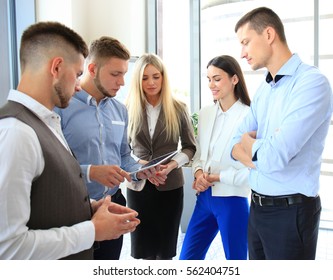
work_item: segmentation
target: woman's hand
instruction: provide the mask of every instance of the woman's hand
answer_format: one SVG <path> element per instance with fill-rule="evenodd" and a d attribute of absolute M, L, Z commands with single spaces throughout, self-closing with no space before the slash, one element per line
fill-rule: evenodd
<path fill-rule="evenodd" d="M 195 179 L 192 185 L 192 188 L 197 191 L 197 195 L 198 194 L 207 190 L 210 187 L 215 185 L 212 183 L 219 181 L 219 174 L 211 174 L 207 172 L 203 172 L 202 169 L 200 169 L 196 171 L 195 175 Z"/>
<path fill-rule="evenodd" d="M 178 163 L 176 161 L 172 160 L 167 164 L 165 165 L 160 165 L 160 170 L 156 173 L 156 177 L 153 177 L 149 178 L 149 181 L 153 184 L 157 186 L 159 186 L 165 184 L 165 180 L 167 179 L 167 175 L 174 169 L 178 167 Z"/>

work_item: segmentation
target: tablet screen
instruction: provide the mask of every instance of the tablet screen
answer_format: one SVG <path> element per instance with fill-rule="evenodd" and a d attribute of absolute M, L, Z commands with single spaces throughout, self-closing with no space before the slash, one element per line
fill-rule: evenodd
<path fill-rule="evenodd" d="M 141 166 L 138 170 L 130 172 L 130 174 L 136 173 L 155 166 L 159 165 L 163 163 L 167 163 L 167 161 L 171 159 L 174 155 L 178 153 L 178 151 L 173 151 L 175 152 L 171 152 L 158 157 L 151 160 L 147 163 Z"/>

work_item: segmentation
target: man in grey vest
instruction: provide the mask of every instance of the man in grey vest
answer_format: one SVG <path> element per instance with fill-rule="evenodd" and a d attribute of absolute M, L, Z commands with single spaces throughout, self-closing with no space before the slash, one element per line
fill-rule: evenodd
<path fill-rule="evenodd" d="M 82 75 L 84 60 L 88 53 L 88 49 L 82 38 L 72 30 L 62 24 L 54 22 L 41 22 L 30 26 L 22 35 L 20 51 L 21 77 L 17 90 L 11 90 L 8 97 L 8 102 L 0 111 L 0 259 L 93 259 L 92 247 L 95 241 L 109 240 L 117 238 L 123 234 L 133 231 L 139 223 L 136 212 L 128 208 L 111 202 L 110 197 L 91 203 L 81 172 L 80 166 L 72 154 L 62 133 L 59 116 L 52 111 L 54 107 L 65 108 L 74 93 L 80 90 L 78 78 Z"/>

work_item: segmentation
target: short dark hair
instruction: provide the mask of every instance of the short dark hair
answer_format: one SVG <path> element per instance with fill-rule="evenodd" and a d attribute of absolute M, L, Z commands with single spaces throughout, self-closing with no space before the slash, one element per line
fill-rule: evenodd
<path fill-rule="evenodd" d="M 222 70 L 228 74 L 231 77 L 235 75 L 237 76 L 239 81 L 238 82 L 235 87 L 235 97 L 240 100 L 243 104 L 250 106 L 250 102 L 251 103 L 244 77 L 240 66 L 236 59 L 228 55 L 222 55 L 214 58 L 209 61 L 207 65 L 207 68 L 212 65 Z"/>
<path fill-rule="evenodd" d="M 88 49 L 87 45 L 80 35 L 68 27 L 58 22 L 53 22 L 49 21 L 47 22 L 39 22 L 32 25 L 27 28 L 23 33 L 21 38 L 20 55 L 21 68 L 24 68 L 27 62 L 36 58 L 34 57 L 30 60 L 29 59 L 34 53 L 37 57 L 41 48 L 47 49 L 48 48 L 53 49 L 51 48 L 59 47 L 59 49 L 70 48 L 81 54 L 86 58 L 88 55 Z"/>
<path fill-rule="evenodd" d="M 259 7 L 249 12 L 242 17 L 236 24 L 235 28 L 235 32 L 237 32 L 239 28 L 248 23 L 250 28 L 254 30 L 259 34 L 261 34 L 265 28 L 269 26 L 275 29 L 280 39 L 284 43 L 286 43 L 286 38 L 283 24 L 281 20 L 277 14 L 272 10 L 266 7 Z"/>
<path fill-rule="evenodd" d="M 103 36 L 98 39 L 95 40 L 90 44 L 88 60 L 92 60 L 93 59 L 97 61 L 108 59 L 114 57 L 119 58 L 125 60 L 129 60 L 130 58 L 130 53 L 129 51 L 121 42 L 114 38 L 106 36 Z"/>

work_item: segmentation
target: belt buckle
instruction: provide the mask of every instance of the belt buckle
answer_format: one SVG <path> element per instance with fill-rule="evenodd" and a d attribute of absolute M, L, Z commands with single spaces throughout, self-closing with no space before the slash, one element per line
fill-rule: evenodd
<path fill-rule="evenodd" d="M 259 205 L 262 206 L 262 202 L 261 197 L 262 196 L 258 195 L 259 199 Z"/>
<path fill-rule="evenodd" d="M 255 197 L 258 197 L 259 202 L 258 200 L 260 206 L 264 206 L 262 204 L 262 198 L 259 194 L 255 193 L 252 194 L 254 203 L 255 201 Z"/>

